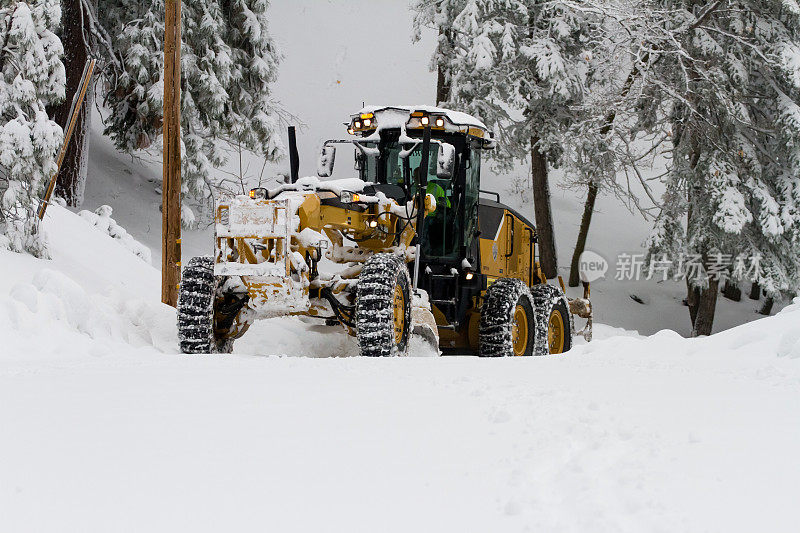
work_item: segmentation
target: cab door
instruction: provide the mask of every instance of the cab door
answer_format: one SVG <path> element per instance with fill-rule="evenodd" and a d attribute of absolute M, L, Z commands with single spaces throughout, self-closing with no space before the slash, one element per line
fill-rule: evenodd
<path fill-rule="evenodd" d="M 533 254 L 533 229 L 527 224 L 510 211 L 505 211 L 505 233 L 507 241 L 505 263 L 505 275 L 523 280 L 526 284 L 530 285 L 533 277 L 531 269 Z"/>

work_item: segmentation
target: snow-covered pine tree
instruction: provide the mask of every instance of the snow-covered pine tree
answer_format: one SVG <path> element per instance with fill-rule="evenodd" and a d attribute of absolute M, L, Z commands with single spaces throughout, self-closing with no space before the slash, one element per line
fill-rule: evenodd
<path fill-rule="evenodd" d="M 565 130 L 574 118 L 572 107 L 583 99 L 585 82 L 590 71 L 595 17 L 590 13 L 576 9 L 568 3 L 539 0 L 465 0 L 440 3 L 416 3 L 418 25 L 432 25 L 441 35 L 453 37 L 443 45 L 442 38 L 433 61 L 437 67 L 443 67 L 451 88 L 447 104 L 478 116 L 499 133 L 501 148 L 497 156 L 500 163 L 509 165 L 515 160 L 524 160 L 530 157 L 536 219 L 543 269 L 548 278 L 558 275 L 548 179 L 548 164 L 558 164 L 561 157 Z"/>
<path fill-rule="evenodd" d="M 664 19 L 661 34 L 654 34 L 649 45 L 653 51 L 638 111 L 645 123 L 665 114 L 671 122 L 674 147 L 666 183 L 663 207 L 649 241 L 652 254 L 664 254 L 677 263 L 681 257 L 699 255 L 707 269 L 717 255 L 751 258 L 748 269 L 733 269 L 732 276 L 745 276 L 758 283 L 770 297 L 800 289 L 800 105 L 800 8 L 795 0 L 768 2 L 749 0 L 707 2 L 684 0 L 661 0 L 654 3 Z M 712 333 L 718 281 L 702 276 L 688 280 L 690 314 L 695 335 Z"/>
<path fill-rule="evenodd" d="M 181 114 L 183 141 L 182 175 L 183 193 L 199 199 L 215 195 L 219 184 L 213 177 L 213 168 L 224 164 L 229 143 L 243 146 L 271 160 L 278 158 L 283 149 L 278 132 L 279 122 L 275 104 L 270 94 L 270 85 L 276 78 L 280 57 L 269 33 L 266 0 L 199 0 L 182 3 L 182 37 L 181 60 L 182 75 Z M 102 11 L 101 21 L 113 40 L 123 71 L 110 79 L 106 99 L 111 112 L 106 130 L 120 149 L 126 151 L 148 148 L 161 134 L 163 98 L 163 57 L 164 13 L 163 0 L 144 3 L 132 0 L 115 0 Z"/>
<path fill-rule="evenodd" d="M 0 111 L 0 189 L 4 189 L 0 210 L 7 246 L 16 251 L 26 251 L 40 257 L 48 257 L 47 244 L 39 225 L 36 211 L 44 186 L 56 168 L 55 156 L 62 140 L 62 129 L 47 117 L 45 106 L 63 99 L 65 91 L 65 75 L 61 57 L 63 52 L 61 42 L 52 30 L 60 24 L 61 12 L 58 0 L 39 0 L 31 2 L 3 2 L 0 6 Z"/>
<path fill-rule="evenodd" d="M 425 0 L 415 0 L 411 7 L 414 12 L 413 30 L 412 41 L 416 42 L 420 41 L 422 29 L 426 27 L 434 28 L 438 31 L 437 44 L 431 59 L 430 71 L 437 71 L 436 105 L 444 104 L 450 99 L 451 91 L 451 74 L 464 54 L 458 47 L 460 41 L 453 25 L 457 14 L 461 13 L 466 6 L 467 0 L 441 0 L 437 1 Z"/>

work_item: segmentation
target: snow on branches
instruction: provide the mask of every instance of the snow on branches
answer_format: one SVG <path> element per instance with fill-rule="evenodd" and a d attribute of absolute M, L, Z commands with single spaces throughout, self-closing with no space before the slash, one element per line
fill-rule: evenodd
<path fill-rule="evenodd" d="M 748 0 L 709 3 L 684 0 L 651 1 L 665 28 L 676 28 L 647 36 L 651 59 L 643 70 L 643 91 L 638 106 L 642 116 L 663 116 L 671 125 L 673 150 L 665 181 L 666 189 L 665 202 L 651 241 L 653 253 L 671 251 L 708 256 L 717 253 L 763 257 L 761 271 L 755 279 L 769 295 L 800 290 L 800 214 L 797 203 L 800 198 L 800 105 L 800 13 L 795 2 L 766 3 Z M 660 230 L 685 225 L 686 231 L 665 232 Z"/>
<path fill-rule="evenodd" d="M 501 159 L 525 158 L 529 153 L 531 136 L 539 139 L 538 149 L 555 161 L 561 152 L 562 139 L 565 129 L 574 118 L 569 111 L 569 106 L 583 99 L 586 81 L 591 69 L 591 52 L 587 52 L 587 42 L 593 32 L 591 16 L 585 16 L 562 3 L 536 0 L 510 0 L 503 2 L 488 0 L 450 0 L 439 2 L 420 0 L 414 5 L 416 29 L 431 25 L 439 31 L 439 42 L 433 58 L 434 67 L 439 68 L 451 87 L 446 104 L 471 113 L 493 127 L 503 140 Z"/>
<path fill-rule="evenodd" d="M 63 53 L 61 42 L 52 31 L 60 25 L 61 12 L 58 0 L 39 0 L 37 1 L 4 3 L 6 7 L 0 7 L 0 105 L 0 191 L 4 190 L 0 204 L 1 222 L 10 248 L 18 252 L 26 251 L 40 257 L 48 256 L 46 241 L 39 227 L 36 212 L 39 198 L 47 181 L 56 169 L 55 155 L 62 141 L 62 129 L 48 118 L 45 106 L 63 99 L 65 91 L 65 72 L 60 58 Z"/>
<path fill-rule="evenodd" d="M 182 33 L 181 66 L 182 72 L 181 115 L 183 139 L 182 180 L 185 194 L 197 198 L 213 195 L 218 184 L 214 181 L 214 169 L 225 163 L 231 145 L 254 151 L 271 161 L 281 156 L 283 149 L 278 132 L 279 119 L 269 86 L 275 81 L 280 56 L 268 31 L 266 0 L 200 0 L 182 3 Z M 129 151 L 147 148 L 156 143 L 161 135 L 163 99 L 163 51 L 164 17 L 163 0 L 145 3 L 132 0 L 114 0 L 101 12 L 101 21 L 111 38 L 123 72 L 109 80 L 106 102 L 112 111 L 106 130 L 120 150 Z"/>

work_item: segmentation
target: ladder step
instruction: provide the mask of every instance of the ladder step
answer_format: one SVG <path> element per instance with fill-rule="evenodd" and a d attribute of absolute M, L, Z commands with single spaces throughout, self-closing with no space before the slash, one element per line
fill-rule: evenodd
<path fill-rule="evenodd" d="M 445 300 L 439 300 L 431 299 L 430 302 L 435 304 L 439 304 L 456 305 L 456 302 L 454 298 L 453 299 Z"/>

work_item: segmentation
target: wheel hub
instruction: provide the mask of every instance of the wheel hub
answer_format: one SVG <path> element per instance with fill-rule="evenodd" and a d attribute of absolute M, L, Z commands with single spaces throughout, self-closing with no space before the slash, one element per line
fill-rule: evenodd
<path fill-rule="evenodd" d="M 528 324 L 527 315 L 524 308 L 520 305 L 517 305 L 515 309 L 512 324 L 512 343 L 515 356 L 521 356 L 525 354 L 527 346 L 528 336 Z"/>
<path fill-rule="evenodd" d="M 395 344 L 399 345 L 402 341 L 405 330 L 405 314 L 406 310 L 404 293 L 400 285 L 396 285 L 394 291 L 393 314 L 394 330 Z"/>
<path fill-rule="evenodd" d="M 549 352 L 552 354 L 562 353 L 564 348 L 564 323 L 560 312 L 554 310 L 551 314 L 548 321 L 548 342 Z"/>

